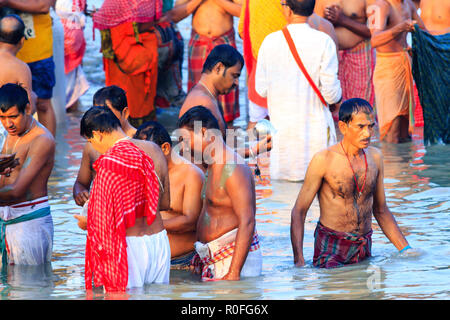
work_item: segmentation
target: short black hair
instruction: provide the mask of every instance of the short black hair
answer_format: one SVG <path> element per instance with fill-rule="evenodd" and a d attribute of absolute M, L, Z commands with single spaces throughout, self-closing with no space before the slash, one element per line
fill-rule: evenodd
<path fill-rule="evenodd" d="M 302 16 L 308 17 L 313 14 L 315 5 L 315 0 L 286 0 L 286 5 L 292 10 L 294 14 Z"/>
<path fill-rule="evenodd" d="M 17 45 L 21 40 L 24 36 L 25 28 L 25 24 L 19 16 L 15 14 L 9 14 L 4 16 L 4 17 L 0 19 L 0 42 L 7 43 L 13 45 Z M 8 20 L 15 20 L 15 23 L 10 24 L 9 28 L 5 26 Z"/>
<path fill-rule="evenodd" d="M 230 45 L 226 44 L 221 44 L 223 45 L 218 45 L 210 52 L 203 65 L 202 73 L 208 73 L 213 70 L 214 66 L 218 63 L 222 63 L 225 67 L 227 69 L 234 66 L 239 62 L 241 66 L 241 70 L 244 65 L 244 59 L 241 53 L 236 49 Z"/>
<path fill-rule="evenodd" d="M 351 122 L 353 117 L 353 114 L 357 113 L 361 111 L 368 113 L 373 113 L 373 109 L 369 102 L 363 99 L 359 98 L 352 98 L 343 102 L 340 107 L 339 114 L 339 121 L 342 121 L 347 124 Z"/>
<path fill-rule="evenodd" d="M 194 122 L 199 121 L 201 122 L 202 128 L 211 129 L 215 129 L 220 130 L 218 121 L 215 117 L 210 110 L 203 106 L 198 105 L 192 108 L 187 111 L 178 120 L 177 124 L 178 128 L 186 127 L 190 130 L 194 130 Z"/>
<path fill-rule="evenodd" d="M 16 106 L 20 113 L 24 114 L 27 104 L 29 104 L 28 93 L 21 85 L 12 83 L 7 83 L 0 87 L 0 108 L 2 112 L 5 112 L 11 108 Z"/>
<path fill-rule="evenodd" d="M 110 133 L 115 130 L 121 127 L 120 121 L 108 107 L 104 106 L 94 106 L 85 112 L 81 120 L 80 125 L 80 135 L 84 137 L 89 139 L 93 137 L 93 131 L 98 131 L 104 133 Z"/>
<path fill-rule="evenodd" d="M 172 141 L 170 136 L 166 129 L 159 123 L 155 121 L 148 121 L 139 126 L 134 136 L 135 139 L 146 140 L 151 141 L 157 144 L 161 147 L 165 142 L 169 143 L 172 147 Z"/>
<path fill-rule="evenodd" d="M 96 91 L 93 97 L 93 106 L 106 106 L 106 101 L 108 100 L 113 108 L 121 113 L 127 106 L 127 99 L 125 90 L 115 85 L 104 87 Z"/>

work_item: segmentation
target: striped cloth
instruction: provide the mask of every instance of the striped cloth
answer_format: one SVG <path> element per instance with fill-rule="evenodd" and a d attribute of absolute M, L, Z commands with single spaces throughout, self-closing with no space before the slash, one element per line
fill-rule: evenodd
<path fill-rule="evenodd" d="M 353 48 L 339 51 L 339 67 L 338 78 L 341 84 L 343 99 L 343 101 L 353 98 L 361 98 L 367 101 L 373 106 L 374 101 L 374 97 L 373 74 L 375 66 L 375 51 L 371 45 L 370 40 L 366 40 L 361 42 Z"/>
<path fill-rule="evenodd" d="M 208 266 L 212 265 L 229 257 L 233 256 L 235 245 L 235 240 L 229 244 L 221 248 L 215 252 L 210 252 L 209 256 L 202 259 L 197 253 L 193 258 L 191 263 L 195 268 L 199 268 L 201 271 L 201 277 L 202 281 L 212 281 L 217 280 L 211 272 Z M 260 247 L 258 234 L 256 230 L 253 236 L 251 246 L 250 244 L 249 252 L 255 251 L 259 249 Z"/>
<path fill-rule="evenodd" d="M 194 29 L 192 29 L 191 38 L 189 42 L 188 53 L 188 67 L 189 71 L 188 84 L 188 92 L 197 84 L 201 77 L 204 62 L 209 54 L 216 45 L 227 44 L 236 48 L 235 37 L 235 30 L 233 28 L 221 36 L 215 37 L 209 37 L 198 34 Z M 219 96 L 218 101 L 222 108 L 224 117 L 226 122 L 232 121 L 240 116 L 239 103 L 239 88 L 237 87 L 227 94 Z"/>
<path fill-rule="evenodd" d="M 416 25 L 415 30 L 412 34 L 413 61 L 412 70 L 418 93 L 423 111 L 424 131 L 424 144 L 450 143 L 450 79 L 447 72 L 450 68 L 450 33 L 434 36 L 420 29 Z"/>
<path fill-rule="evenodd" d="M 126 140 L 117 142 L 108 152 L 98 158 L 93 167 L 97 174 L 94 180 L 88 207 L 86 252 L 85 259 L 85 283 L 86 289 L 92 289 L 92 275 L 95 287 L 103 285 L 106 292 L 117 291 L 125 291 L 128 280 L 128 270 L 126 236 L 126 229 L 134 225 L 136 217 L 146 217 L 149 226 L 155 218 L 159 197 L 159 186 L 152 159 L 130 141 Z"/>
<path fill-rule="evenodd" d="M 333 268 L 355 263 L 359 262 L 371 256 L 372 235 L 373 231 L 371 230 L 366 234 L 361 236 L 353 233 L 341 232 L 335 231 L 324 226 L 318 221 L 314 235 L 315 238 L 313 264 L 315 267 L 326 268 Z"/>

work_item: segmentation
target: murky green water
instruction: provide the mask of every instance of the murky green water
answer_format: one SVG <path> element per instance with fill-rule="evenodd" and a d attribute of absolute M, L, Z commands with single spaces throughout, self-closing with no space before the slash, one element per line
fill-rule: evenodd
<path fill-rule="evenodd" d="M 185 271 L 172 271 L 169 285 L 151 285 L 128 292 L 130 299 L 367 299 L 448 299 L 450 286 L 450 175 L 449 164 L 450 146 L 424 147 L 418 130 L 412 143 L 397 145 L 381 144 L 375 141 L 374 145 L 382 149 L 384 156 L 386 197 L 390 208 L 411 245 L 423 252 L 417 257 L 400 257 L 395 248 L 382 233 L 375 220 L 372 251 L 373 257 L 359 264 L 337 269 L 325 270 L 312 268 L 313 242 L 313 232 L 319 215 L 318 204 L 314 202 L 306 218 L 304 249 L 306 267 L 294 268 L 290 237 L 290 212 L 301 187 L 301 183 L 271 182 L 265 179 L 257 184 L 257 225 L 263 256 L 263 272 L 261 277 L 244 279 L 239 282 L 219 282 L 201 283 L 198 278 Z M 8 273 L 3 275 L 0 290 L 0 299 L 85 299 L 84 280 L 84 264 L 85 232 L 79 229 L 72 215 L 80 212 L 72 197 L 72 187 L 78 171 L 84 142 L 79 135 L 79 120 L 82 112 L 67 115 L 67 123 L 58 127 L 56 162 L 49 184 L 49 195 L 55 229 L 53 259 L 51 265 L 35 267 L 13 266 L 8 268 Z M 89 44 L 84 60 L 84 69 L 91 84 L 90 90 L 82 99 L 85 110 L 91 102 L 93 93 L 103 85 L 104 78 L 99 50 L 99 35 L 93 43 L 90 19 L 85 34 Z M 178 110 L 168 109 L 157 115 L 159 119 L 167 128 L 173 128 Z M 241 94 L 241 117 L 234 124 L 245 127 L 247 118 L 245 97 Z M 190 18 L 178 25 L 186 41 L 190 34 Z M 244 93 L 245 73 L 241 78 L 240 86 Z M 183 76 L 186 84 L 187 64 L 185 59 Z M 103 295 L 99 294 L 93 298 L 103 299 Z"/>

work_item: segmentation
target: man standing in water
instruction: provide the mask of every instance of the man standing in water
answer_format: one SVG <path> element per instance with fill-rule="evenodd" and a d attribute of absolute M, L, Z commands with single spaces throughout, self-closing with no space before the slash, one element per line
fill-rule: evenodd
<path fill-rule="evenodd" d="M 304 183 L 301 189 L 291 215 L 291 239 L 295 266 L 301 266 L 305 264 L 303 252 L 304 225 L 307 212 L 315 196 L 318 195 L 320 207 L 320 218 L 314 234 L 315 238 L 314 249 L 313 265 L 317 267 L 331 268 L 359 262 L 371 256 L 372 213 L 386 236 L 400 252 L 404 251 L 410 248 L 406 240 L 386 204 L 383 179 L 384 179 L 383 158 L 382 153 L 377 149 L 369 146 L 375 123 L 375 119 L 372 108 L 366 100 L 354 98 L 344 102 L 340 107 L 338 124 L 343 137 L 342 141 L 326 149 L 315 154 L 308 168 Z"/>
<path fill-rule="evenodd" d="M 208 165 L 207 180 L 205 184 L 205 196 L 203 208 L 197 226 L 197 241 L 195 245 L 199 265 L 203 281 L 220 280 L 240 280 L 240 276 L 257 276 L 261 274 L 262 264 L 262 259 L 259 241 L 255 226 L 256 197 L 254 180 L 251 170 L 245 163 L 244 159 L 235 153 L 223 140 L 217 120 L 209 110 L 201 106 L 197 106 L 187 111 L 178 121 L 178 126 L 181 130 L 184 146 L 201 155 L 203 163 Z"/>
<path fill-rule="evenodd" d="M 8 134 L 1 152 L 3 154 L 15 154 L 20 164 L 6 175 L 0 175 L 0 218 L 2 263 L 6 264 L 8 259 L 10 264 L 37 265 L 51 261 L 53 240 L 53 223 L 47 193 L 47 183 L 54 164 L 55 142 L 52 134 L 31 116 L 31 108 L 26 90 L 16 84 L 5 84 L 0 89 L 0 119 Z"/>
<path fill-rule="evenodd" d="M 170 209 L 165 211 L 161 211 L 164 226 L 167 231 L 171 248 L 171 268 L 178 269 L 183 269 L 190 266 L 190 262 L 195 254 L 194 244 L 197 239 L 196 232 L 197 221 L 201 211 L 203 200 L 201 195 L 205 177 L 203 173 L 199 168 L 176 152 L 172 152 L 172 141 L 170 135 L 162 125 L 156 122 L 151 121 L 145 123 L 139 127 L 134 137 L 140 139 L 151 141 L 159 145 L 165 156 L 168 164 L 170 187 Z"/>
<path fill-rule="evenodd" d="M 122 129 L 119 120 L 107 106 L 90 108 L 82 117 L 80 125 L 80 134 L 90 142 L 95 150 L 102 154 L 94 163 L 94 169 L 97 173 L 93 183 L 88 207 L 86 253 L 85 280 L 86 289 L 103 286 L 106 292 L 123 291 L 132 287 L 141 287 L 147 283 L 168 283 L 170 268 L 170 246 L 158 207 L 160 188 L 152 159 L 133 142 Z"/>

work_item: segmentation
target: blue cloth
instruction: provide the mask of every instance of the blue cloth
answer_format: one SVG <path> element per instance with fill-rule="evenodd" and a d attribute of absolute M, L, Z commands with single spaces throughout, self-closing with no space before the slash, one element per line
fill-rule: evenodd
<path fill-rule="evenodd" d="M 45 99 L 51 99 L 53 95 L 53 88 L 56 84 L 55 75 L 55 65 L 52 57 L 34 62 L 28 64 L 32 74 L 32 90 L 37 94 L 38 98 Z"/>
<path fill-rule="evenodd" d="M 413 47 L 412 68 L 413 75 L 418 91 L 419 99 L 423 109 L 424 127 L 424 145 L 440 143 L 450 144 L 450 78 L 448 74 L 450 67 L 450 33 L 442 35 L 434 36 L 420 29 L 416 24 L 415 29 L 412 33 L 412 49 Z"/>

